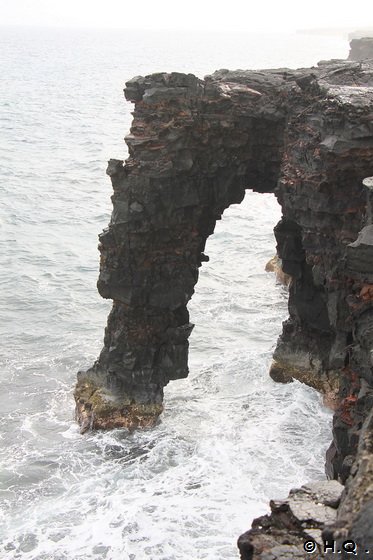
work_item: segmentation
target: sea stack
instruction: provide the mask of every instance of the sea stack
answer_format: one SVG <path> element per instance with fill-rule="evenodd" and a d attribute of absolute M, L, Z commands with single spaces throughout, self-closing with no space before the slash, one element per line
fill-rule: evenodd
<path fill-rule="evenodd" d="M 335 405 L 333 441 L 327 455 L 327 476 L 347 485 L 342 500 L 333 501 L 335 512 L 316 527 L 320 533 L 329 521 L 336 524 L 334 534 L 360 538 L 373 504 L 373 477 L 372 414 L 373 396 L 373 224 L 372 220 L 373 132 L 373 66 L 370 62 L 330 61 L 310 69 L 292 70 L 234 71 L 220 70 L 202 80 L 190 74 L 162 73 L 133 79 L 126 83 L 125 98 L 134 104 L 133 123 L 126 141 L 130 152 L 127 161 L 110 160 L 108 170 L 114 190 L 112 218 L 108 228 L 100 235 L 101 264 L 98 288 L 102 296 L 113 300 L 101 354 L 90 370 L 79 373 L 75 394 L 81 430 L 120 427 L 131 428 L 153 426 L 163 409 L 163 387 L 171 380 L 188 376 L 188 338 L 193 328 L 186 306 L 193 294 L 201 263 L 209 258 L 204 253 L 205 243 L 227 206 L 242 201 L 245 189 L 275 194 L 282 208 L 282 219 L 274 229 L 283 271 L 292 278 L 289 287 L 289 318 L 278 341 L 271 372 L 274 379 L 289 382 L 296 378 L 326 395 Z M 261 549 L 265 558 L 294 558 L 298 540 L 287 556 L 276 556 L 273 550 L 285 536 L 277 526 L 272 531 L 270 517 L 264 526 L 255 525 L 255 546 L 241 549 L 242 558 L 261 558 Z M 302 522 L 292 528 L 303 539 Z M 275 516 L 289 506 L 272 507 Z"/>

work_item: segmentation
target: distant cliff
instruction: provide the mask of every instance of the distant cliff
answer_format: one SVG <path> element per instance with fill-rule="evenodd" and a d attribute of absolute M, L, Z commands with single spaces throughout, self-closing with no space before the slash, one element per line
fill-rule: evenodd
<path fill-rule="evenodd" d="M 350 47 L 349 60 L 357 61 L 369 59 L 373 59 L 373 37 L 366 37 L 362 38 L 353 39 L 350 43 Z"/>
<path fill-rule="evenodd" d="M 282 208 L 282 218 L 275 228 L 277 249 L 285 273 L 291 276 L 289 291 L 289 315 L 275 349 L 271 375 L 276 381 L 289 382 L 296 378 L 325 394 L 334 407 L 333 441 L 327 455 L 327 476 L 348 484 L 340 502 L 340 486 L 309 488 L 289 502 L 272 504 L 272 515 L 258 520 L 251 531 L 240 539 L 241 558 L 316 558 L 303 551 L 302 543 L 309 534 L 319 542 L 327 524 L 334 524 L 327 535 L 347 536 L 373 548 L 373 541 L 369 521 L 373 505 L 373 357 L 373 190 L 370 180 L 362 182 L 373 174 L 373 65 L 366 63 L 334 61 L 321 63 L 317 68 L 297 70 L 219 71 L 201 80 L 190 74 L 157 74 L 135 78 L 126 84 L 125 97 L 134 104 L 133 123 L 126 140 L 130 155 L 126 162 L 110 160 L 108 170 L 114 188 L 112 217 L 108 228 L 100 235 L 101 266 L 98 288 L 103 297 L 113 299 L 102 351 L 93 368 L 79 374 L 75 392 L 77 416 L 83 430 L 125 426 L 131 428 L 153 425 L 163 410 L 163 388 L 170 380 L 188 376 L 188 338 L 192 330 L 186 305 L 193 294 L 201 263 L 209 258 L 204 253 L 206 241 L 227 206 L 241 201 L 247 188 L 275 194 Z M 327 514 L 314 520 L 308 510 L 307 495 L 315 505 L 322 504 Z M 303 511 L 293 506 L 306 499 Z"/>

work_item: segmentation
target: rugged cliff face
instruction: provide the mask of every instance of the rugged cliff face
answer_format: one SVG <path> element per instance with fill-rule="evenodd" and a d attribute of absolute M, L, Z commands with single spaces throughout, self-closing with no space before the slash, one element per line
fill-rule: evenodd
<path fill-rule="evenodd" d="M 188 338 L 192 330 L 187 309 L 203 261 L 208 259 L 204 252 L 207 237 L 213 233 L 216 221 L 230 204 L 240 202 L 247 187 L 259 192 L 275 192 L 284 214 L 276 228 L 277 250 L 284 270 L 292 279 L 289 289 L 289 319 L 285 322 L 274 356 L 271 374 L 276 381 L 290 382 L 294 377 L 326 394 L 335 407 L 333 442 L 327 456 L 328 477 L 345 482 L 353 467 L 347 493 L 338 509 L 338 528 L 345 534 L 357 535 L 356 517 L 372 511 L 373 498 L 372 421 L 370 417 L 373 401 L 373 267 L 372 182 L 365 179 L 373 174 L 373 67 L 368 63 L 336 61 L 320 63 L 316 69 L 217 72 L 201 81 L 194 76 L 174 73 L 137 77 L 126 84 L 125 95 L 135 106 L 131 132 L 126 138 L 130 156 L 126 162 L 110 160 L 108 170 L 113 186 L 113 214 L 108 228 L 100 236 L 101 265 L 98 286 L 101 296 L 113 299 L 102 352 L 91 370 L 79 373 L 76 389 L 77 417 L 83 429 L 153 426 L 162 410 L 163 388 L 170 380 L 187 376 Z M 259 558 L 250 546 L 242 545 L 242 558 Z M 268 558 L 283 558 L 272 553 Z"/>
<path fill-rule="evenodd" d="M 373 59 L 373 37 L 369 36 L 371 37 L 366 37 L 353 39 L 350 43 L 350 47 L 349 60 L 353 60 L 357 61 L 369 59 Z"/>

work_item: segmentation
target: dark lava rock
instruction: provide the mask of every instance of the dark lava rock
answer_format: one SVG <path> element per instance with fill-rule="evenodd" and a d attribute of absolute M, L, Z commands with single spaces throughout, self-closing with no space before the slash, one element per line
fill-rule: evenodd
<path fill-rule="evenodd" d="M 373 174 L 373 63 L 346 61 L 323 61 L 316 68 L 295 70 L 218 71 L 202 80 L 190 74 L 160 73 L 131 79 L 126 85 L 125 95 L 134 105 L 133 122 L 126 140 L 130 156 L 126 161 L 110 160 L 107 171 L 113 184 L 113 211 L 110 225 L 100 236 L 101 261 L 98 288 L 102 296 L 113 300 L 100 357 L 88 371 L 79 373 L 75 392 L 77 416 L 83 430 L 119 427 L 133 428 L 153 426 L 163 409 L 163 387 L 170 381 L 188 376 L 188 338 L 192 330 L 187 305 L 194 292 L 201 263 L 206 260 L 205 243 L 227 206 L 242 201 L 246 189 L 275 194 L 282 208 L 282 219 L 275 229 L 277 249 L 284 273 L 291 276 L 289 287 L 289 318 L 285 323 L 274 354 L 273 377 L 281 381 L 300 380 L 322 392 L 335 409 L 332 444 L 328 453 L 327 470 L 330 477 L 347 483 L 346 494 L 339 507 L 337 525 L 347 534 L 369 537 L 367 523 L 371 510 L 372 450 L 367 423 L 372 407 L 373 293 L 372 188 L 368 180 Z M 317 543 L 323 526 L 335 515 L 335 509 L 314 496 L 314 490 L 303 488 L 298 494 L 290 496 L 286 503 L 272 503 L 272 514 L 255 523 L 249 538 L 239 539 L 242 558 L 302 558 L 301 540 L 312 531 Z M 251 543 L 264 553 L 250 551 Z M 285 527 L 292 537 L 284 538 Z"/>
<path fill-rule="evenodd" d="M 242 560 L 254 560 L 263 559 L 283 560 L 297 558 L 319 558 L 323 551 L 323 544 L 322 531 L 326 525 L 334 523 L 336 519 L 338 506 L 343 489 L 342 485 L 336 481 L 322 481 L 307 484 L 298 489 L 292 490 L 286 500 L 270 502 L 271 514 L 253 520 L 252 529 L 242 535 L 238 540 L 238 546 Z M 311 542 L 308 550 L 306 542 Z"/>

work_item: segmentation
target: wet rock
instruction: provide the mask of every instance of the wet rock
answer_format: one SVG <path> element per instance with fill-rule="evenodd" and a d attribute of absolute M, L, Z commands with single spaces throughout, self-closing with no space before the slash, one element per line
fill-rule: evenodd
<path fill-rule="evenodd" d="M 291 284 L 291 276 L 283 271 L 282 262 L 280 258 L 276 255 L 266 264 L 265 269 L 268 272 L 274 272 L 276 277 L 277 281 L 287 287 Z"/>

